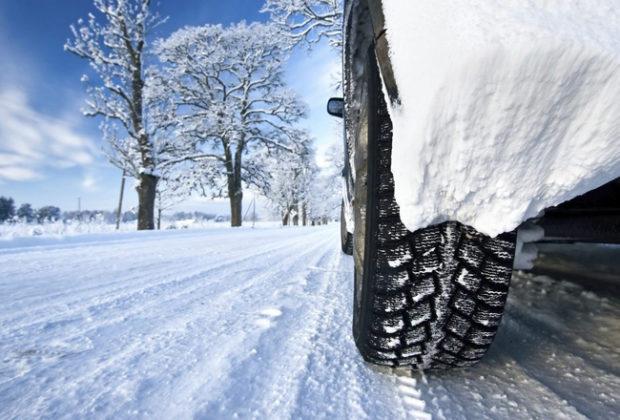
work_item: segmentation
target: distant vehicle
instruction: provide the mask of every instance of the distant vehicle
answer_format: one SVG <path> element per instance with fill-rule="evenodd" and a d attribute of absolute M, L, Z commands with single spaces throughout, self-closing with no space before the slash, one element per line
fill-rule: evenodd
<path fill-rule="evenodd" d="M 394 179 L 391 171 L 392 126 L 382 85 L 383 80 L 389 101 L 398 99 L 398 88 L 393 74 L 385 33 L 382 0 L 350 0 L 345 3 L 343 81 L 344 98 L 331 98 L 328 103 L 328 113 L 344 119 L 345 160 L 343 174 L 344 185 L 341 215 L 341 240 L 343 252 L 354 255 L 355 277 L 353 333 L 356 344 L 365 360 L 378 365 L 429 368 L 446 368 L 470 366 L 477 363 L 491 345 L 501 320 L 512 274 L 517 238 L 516 231 L 491 238 L 457 221 L 444 222 L 411 232 L 403 225 L 394 195 Z M 590 193 L 548 210 L 534 222 L 545 230 L 545 241 L 620 242 L 620 181 L 615 181 Z"/>

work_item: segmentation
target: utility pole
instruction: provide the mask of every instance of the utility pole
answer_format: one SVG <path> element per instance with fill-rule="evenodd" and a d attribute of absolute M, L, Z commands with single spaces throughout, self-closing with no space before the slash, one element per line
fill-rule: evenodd
<path fill-rule="evenodd" d="M 127 170 L 123 169 L 121 184 L 119 199 L 119 200 L 116 217 L 116 230 L 120 230 L 120 226 L 122 211 L 122 207 L 124 192 L 126 175 L 126 171 Z"/>

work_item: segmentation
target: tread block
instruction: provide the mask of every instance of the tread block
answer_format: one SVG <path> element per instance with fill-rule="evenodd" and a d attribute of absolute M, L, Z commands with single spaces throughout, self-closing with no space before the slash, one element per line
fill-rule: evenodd
<path fill-rule="evenodd" d="M 426 329 L 425 325 L 420 325 L 411 329 L 410 329 L 404 333 L 404 340 L 406 345 L 409 345 L 421 343 L 427 340 L 427 336 Z"/>
<path fill-rule="evenodd" d="M 445 364 L 450 366 L 454 365 L 457 361 L 457 359 L 454 355 L 447 353 L 442 352 L 433 358 Z"/>
<path fill-rule="evenodd" d="M 405 270 L 400 271 L 392 272 L 383 272 L 377 273 L 375 277 L 376 285 L 375 285 L 377 292 L 383 294 L 388 293 L 392 293 L 398 291 L 404 292 L 405 287 L 409 281 L 409 273 Z"/>
<path fill-rule="evenodd" d="M 414 275 L 424 275 L 438 270 L 441 265 L 441 262 L 437 254 L 436 250 L 432 249 L 424 254 L 416 258 L 413 262 L 412 271 Z"/>
<path fill-rule="evenodd" d="M 448 320 L 446 324 L 446 329 L 456 335 L 462 337 L 460 338 L 465 338 L 471 326 L 471 321 L 460 315 L 455 313 L 453 313 Z"/>
<path fill-rule="evenodd" d="M 391 145 L 385 144 L 385 143 L 380 145 L 377 149 L 377 165 L 382 172 L 389 171 L 391 170 Z"/>
<path fill-rule="evenodd" d="M 420 345 L 411 345 L 413 346 L 408 346 L 401 349 L 401 357 L 409 358 L 414 356 L 418 356 L 422 354 L 423 352 L 423 347 Z"/>
<path fill-rule="evenodd" d="M 395 352 L 391 351 L 382 351 L 374 349 L 369 349 L 368 354 L 371 358 L 379 360 L 388 361 L 392 361 L 392 364 L 394 360 L 398 359 L 398 355 Z"/>
<path fill-rule="evenodd" d="M 502 290 L 498 291 L 485 285 L 479 290 L 478 295 L 478 299 L 487 305 L 499 308 L 502 308 L 505 303 L 507 296 L 507 290 Z"/>
<path fill-rule="evenodd" d="M 387 296 L 375 296 L 374 303 L 374 307 L 375 313 L 378 313 L 382 315 L 389 315 L 401 311 L 407 307 L 407 299 L 405 293 L 398 293 L 393 295 Z"/>
<path fill-rule="evenodd" d="M 410 308 L 406 311 L 409 317 L 411 327 L 415 327 L 431 319 L 432 313 L 431 306 L 429 302 L 422 302 Z"/>
<path fill-rule="evenodd" d="M 379 223 L 377 227 L 377 231 L 378 239 L 383 242 L 394 241 L 400 241 L 404 240 L 408 237 L 409 233 L 407 229 L 403 224 L 399 222 L 400 223 Z"/>
<path fill-rule="evenodd" d="M 386 337 L 374 334 L 370 334 L 369 341 L 370 345 L 376 349 L 382 349 L 388 351 L 394 350 L 401 347 L 400 337 L 397 336 L 393 337 Z"/>
<path fill-rule="evenodd" d="M 480 309 L 473 315 L 472 319 L 476 322 L 486 327 L 497 327 L 501 321 L 502 313 L 500 312 Z"/>
<path fill-rule="evenodd" d="M 507 263 L 511 263 L 513 259 L 514 247 L 512 243 L 506 241 L 496 240 L 488 240 L 483 242 L 483 248 L 490 254 L 494 257 Z"/>
<path fill-rule="evenodd" d="M 384 193 L 389 193 L 394 194 L 394 180 L 391 171 L 390 171 L 386 173 L 381 173 L 378 177 L 377 189 L 379 193 L 383 194 Z"/>
<path fill-rule="evenodd" d="M 398 359 L 397 364 L 399 366 L 414 366 L 421 365 L 422 363 L 420 356 L 404 357 L 402 356 Z"/>
<path fill-rule="evenodd" d="M 380 197 L 377 201 L 377 209 L 378 217 L 381 219 L 385 218 L 400 217 L 400 211 L 398 206 L 393 198 Z"/>
<path fill-rule="evenodd" d="M 453 307 L 464 314 L 470 316 L 473 314 L 476 308 L 476 304 L 475 300 L 461 290 L 458 290 L 454 298 Z"/>
<path fill-rule="evenodd" d="M 412 242 L 412 248 L 416 255 L 422 255 L 428 251 L 437 247 L 441 243 L 442 239 L 441 230 L 433 227 L 424 230 L 424 235 L 415 235 L 411 242 Z"/>
<path fill-rule="evenodd" d="M 482 266 L 485 256 L 484 254 L 477 245 L 468 240 L 464 240 L 460 247 L 457 250 L 456 256 L 460 260 L 475 268 L 478 268 Z"/>
<path fill-rule="evenodd" d="M 405 324 L 402 318 L 398 317 L 386 318 L 381 318 L 377 317 L 373 320 L 372 327 L 373 331 L 379 334 L 396 334 L 403 330 Z"/>
<path fill-rule="evenodd" d="M 490 345 L 494 339 L 495 333 L 487 331 L 480 330 L 475 327 L 472 327 L 466 336 L 467 340 L 477 345 Z"/>
<path fill-rule="evenodd" d="M 440 347 L 447 351 L 449 351 L 453 353 L 457 353 L 465 346 L 464 342 L 451 335 L 447 335 L 443 340 Z"/>
<path fill-rule="evenodd" d="M 467 290 L 474 293 L 478 290 L 481 282 L 480 276 L 470 272 L 467 268 L 463 266 L 459 266 L 456 272 L 455 277 L 456 282 Z"/>
<path fill-rule="evenodd" d="M 376 358 L 373 358 L 373 357 L 369 355 L 365 357 L 365 360 L 373 364 L 381 366 L 392 367 L 396 366 L 396 365 L 398 361 L 396 360 L 388 360 Z"/>
<path fill-rule="evenodd" d="M 415 280 L 411 289 L 411 297 L 414 302 L 418 302 L 434 295 L 435 293 L 435 289 L 433 277 L 429 275 Z"/>
<path fill-rule="evenodd" d="M 403 260 L 401 259 L 405 258 L 408 260 L 412 260 L 412 253 L 408 243 L 405 241 L 383 244 L 377 251 L 377 258 L 389 261 Z"/>
<path fill-rule="evenodd" d="M 512 273 L 512 264 L 509 265 L 505 263 L 503 264 L 500 263 L 491 259 L 487 259 L 482 266 L 481 271 L 482 275 L 489 281 L 499 284 L 509 285 L 510 277 Z"/>

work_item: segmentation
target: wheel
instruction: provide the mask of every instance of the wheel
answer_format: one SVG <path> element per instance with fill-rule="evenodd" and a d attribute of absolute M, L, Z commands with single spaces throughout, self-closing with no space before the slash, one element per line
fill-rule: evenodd
<path fill-rule="evenodd" d="M 497 238 L 490 238 L 458 222 L 448 222 L 411 232 L 402 224 L 394 194 L 394 182 L 391 169 L 392 126 L 382 91 L 374 52 L 372 47 L 366 65 L 361 92 L 362 106 L 355 139 L 354 235 L 355 287 L 353 333 L 357 347 L 367 362 L 389 366 L 411 366 L 424 369 L 471 366 L 480 360 L 491 344 L 501 320 L 511 277 L 516 235 L 506 234 Z"/>
<path fill-rule="evenodd" d="M 353 235 L 347 231 L 346 218 L 344 204 L 344 200 L 341 204 L 340 227 L 340 232 L 341 246 L 343 253 L 349 255 L 353 255 Z"/>

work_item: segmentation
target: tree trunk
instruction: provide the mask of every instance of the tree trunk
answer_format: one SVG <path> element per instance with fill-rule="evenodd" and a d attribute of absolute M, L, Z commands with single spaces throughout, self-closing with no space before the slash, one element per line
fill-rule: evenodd
<path fill-rule="evenodd" d="M 307 218 L 307 203 L 304 201 L 302 205 L 302 222 L 303 226 L 307 226 L 308 221 Z"/>
<path fill-rule="evenodd" d="M 238 227 L 242 226 L 242 192 L 238 191 L 237 193 L 230 196 L 231 216 L 231 227 Z"/>
<path fill-rule="evenodd" d="M 228 192 L 231 210 L 231 227 L 241 227 L 243 221 L 242 204 L 243 194 L 241 169 L 242 161 L 242 139 L 233 159 L 227 144 L 225 145 L 226 165 L 228 176 L 227 175 Z"/>
<path fill-rule="evenodd" d="M 287 209 L 284 214 L 282 218 L 282 225 L 284 226 L 288 226 L 289 220 L 289 213 Z"/>
<path fill-rule="evenodd" d="M 162 213 L 162 209 L 160 208 L 158 208 L 157 225 L 157 230 L 161 230 L 161 225 Z"/>
<path fill-rule="evenodd" d="M 242 206 L 243 191 L 242 189 L 240 176 L 238 177 L 234 175 L 228 175 L 228 190 L 231 212 L 231 227 L 238 227 L 242 226 L 242 217 L 243 219 Z"/>
<path fill-rule="evenodd" d="M 138 215 L 138 230 L 152 230 L 155 228 L 154 219 L 154 212 L 156 193 L 156 189 L 158 178 L 152 175 L 146 174 L 140 174 L 140 183 L 137 188 L 139 204 Z"/>

